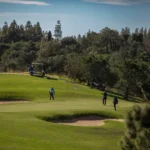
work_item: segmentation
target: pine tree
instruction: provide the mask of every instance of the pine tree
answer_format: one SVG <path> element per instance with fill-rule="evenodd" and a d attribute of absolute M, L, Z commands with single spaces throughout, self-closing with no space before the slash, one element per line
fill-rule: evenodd
<path fill-rule="evenodd" d="M 147 28 L 145 28 L 144 31 L 144 37 L 148 36 L 147 35 Z"/>
<path fill-rule="evenodd" d="M 52 35 L 51 31 L 49 31 L 47 37 L 49 42 L 50 41 L 52 40 Z"/>
<path fill-rule="evenodd" d="M 15 20 L 13 20 L 9 27 L 9 30 L 8 34 L 9 32 L 9 37 L 8 37 L 10 42 L 15 42 L 19 40 L 19 35 L 17 34 L 19 34 L 18 30 L 18 26 Z"/>
<path fill-rule="evenodd" d="M 144 29 L 143 26 L 140 30 L 140 34 L 144 35 L 142 34 L 144 34 Z"/>
<path fill-rule="evenodd" d="M 8 42 L 8 27 L 9 29 L 7 22 L 5 22 L 3 27 L 2 27 L 1 40 L 1 41 L 6 42 Z"/>
<path fill-rule="evenodd" d="M 60 20 L 58 20 L 56 25 L 55 26 L 54 35 L 55 39 L 60 40 L 61 40 L 62 37 L 61 24 Z"/>
<path fill-rule="evenodd" d="M 121 142 L 121 146 L 122 150 L 150 150 L 150 118 L 150 106 L 143 107 L 135 106 L 134 106 L 132 110 L 128 113 L 127 117 L 126 122 L 127 131 L 124 137 Z"/>

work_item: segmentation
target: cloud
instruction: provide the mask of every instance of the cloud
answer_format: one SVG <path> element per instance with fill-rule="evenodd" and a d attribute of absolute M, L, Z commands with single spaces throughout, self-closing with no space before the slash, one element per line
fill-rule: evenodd
<path fill-rule="evenodd" d="M 96 3 L 100 3 L 114 5 L 132 5 L 142 3 L 150 3 L 150 0 L 83 0 L 81 1 L 87 2 Z"/>
<path fill-rule="evenodd" d="M 32 0 L 31 1 L 25 0 L 0 0 L 0 3 L 9 3 L 18 4 L 31 5 L 45 6 L 51 5 L 51 4 L 43 2 L 36 1 L 32 1 Z"/>

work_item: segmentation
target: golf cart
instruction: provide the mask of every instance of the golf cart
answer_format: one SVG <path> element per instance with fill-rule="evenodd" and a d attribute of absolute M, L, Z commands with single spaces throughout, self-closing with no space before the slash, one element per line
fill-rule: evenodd
<path fill-rule="evenodd" d="M 43 63 L 32 63 L 32 64 L 29 68 L 28 70 L 30 74 L 30 75 L 34 76 L 43 77 L 45 76 L 45 71 L 44 70 Z"/>

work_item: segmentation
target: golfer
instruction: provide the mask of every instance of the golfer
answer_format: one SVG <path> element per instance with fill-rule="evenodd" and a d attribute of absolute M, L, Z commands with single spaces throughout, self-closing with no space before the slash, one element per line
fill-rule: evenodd
<path fill-rule="evenodd" d="M 49 93 L 50 97 L 50 101 L 52 98 L 54 101 L 54 97 L 55 91 L 53 87 L 51 87 Z"/>

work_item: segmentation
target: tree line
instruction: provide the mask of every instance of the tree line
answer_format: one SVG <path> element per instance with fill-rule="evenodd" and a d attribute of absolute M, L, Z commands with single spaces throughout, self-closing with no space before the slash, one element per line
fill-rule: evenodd
<path fill-rule="evenodd" d="M 111 29 L 107 27 L 101 30 L 97 33 L 89 30 L 85 35 L 81 36 L 82 35 L 59 38 L 53 38 L 51 31 L 43 31 L 38 21 L 34 26 L 29 20 L 25 25 L 17 25 L 15 20 L 9 25 L 5 22 L 3 27 L 0 30 L 0 60 L 4 67 L 5 71 L 14 70 L 19 70 L 23 71 L 27 70 L 28 65 L 35 61 L 44 63 L 46 73 L 66 74 L 67 76 L 80 82 L 87 82 L 87 84 L 93 86 L 98 86 L 105 85 L 109 87 L 114 87 L 120 89 L 124 92 L 125 98 L 128 100 L 129 94 L 133 94 L 137 96 L 142 96 L 144 100 L 148 100 L 150 96 L 149 92 L 150 90 L 150 29 L 144 28 L 136 29 L 132 33 L 128 27 L 123 28 L 120 32 L 116 30 Z M 57 24 L 55 28 L 55 32 L 62 34 L 61 29 Z"/>
<path fill-rule="evenodd" d="M 50 31 L 46 32 L 42 31 L 42 29 L 39 22 L 35 23 L 37 24 L 32 25 L 31 21 L 27 21 L 26 25 L 18 25 L 16 21 L 14 19 L 10 24 L 9 26 L 7 22 L 5 22 L 3 27 L 0 30 L 0 42 L 9 43 L 22 41 L 26 42 L 32 40 L 30 41 L 36 42 L 42 40 L 46 35 L 48 40 L 51 40 L 52 36 Z"/>

